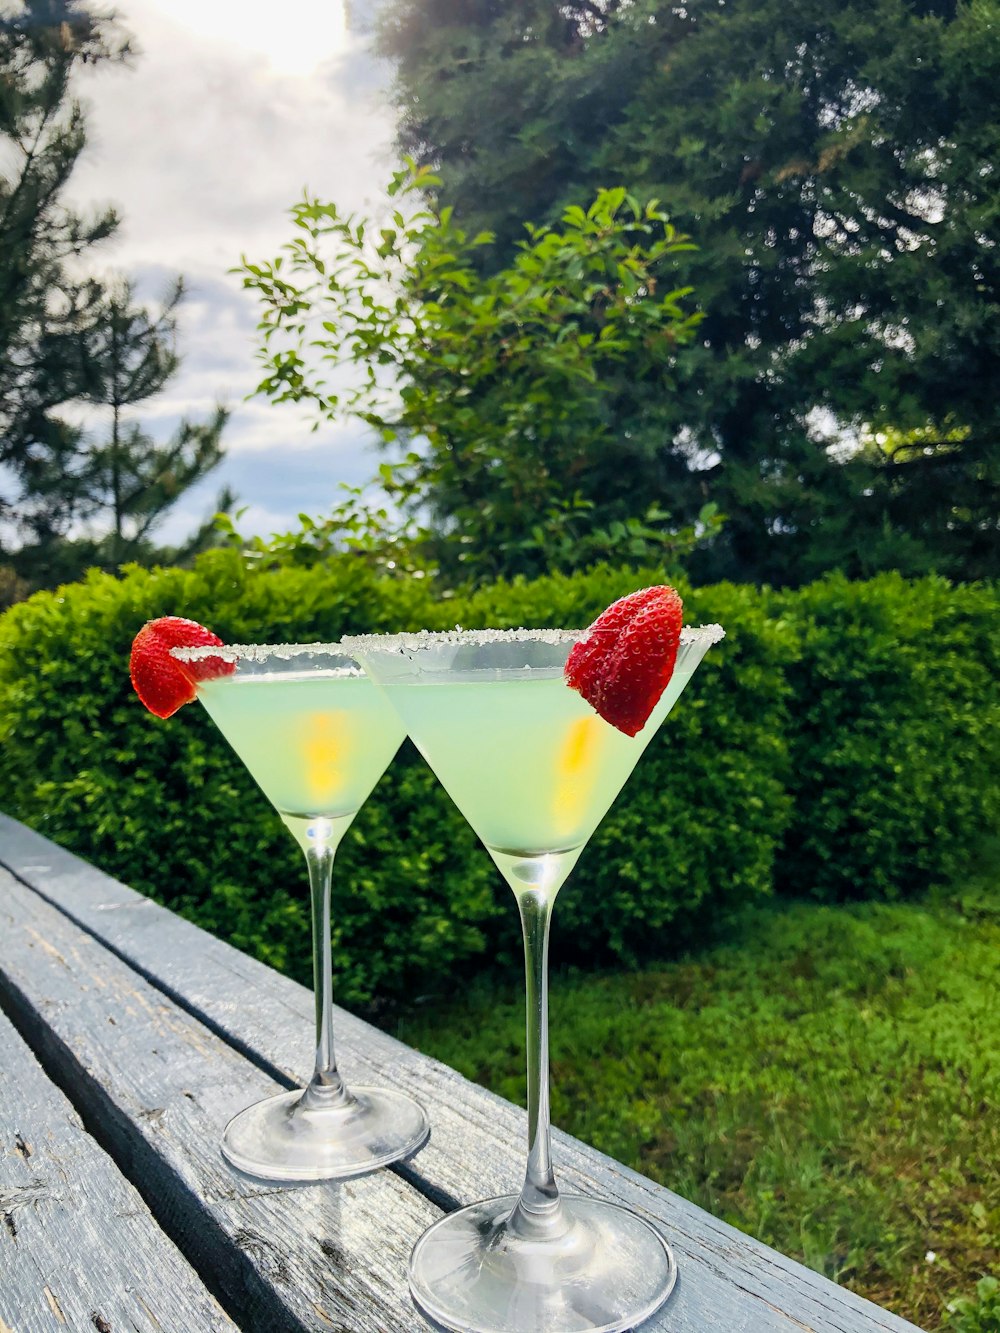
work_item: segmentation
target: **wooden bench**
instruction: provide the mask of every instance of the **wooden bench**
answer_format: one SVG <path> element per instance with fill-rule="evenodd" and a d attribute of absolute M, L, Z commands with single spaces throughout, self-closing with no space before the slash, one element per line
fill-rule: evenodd
<path fill-rule="evenodd" d="M 342 1010 L 335 1016 L 339 1062 L 349 1082 L 381 1082 L 415 1094 L 431 1114 L 432 1140 L 411 1162 L 344 1183 L 282 1188 L 239 1177 L 224 1164 L 217 1145 L 228 1116 L 279 1087 L 294 1086 L 311 1064 L 312 997 L 308 991 L 152 902 L 14 821 L 0 815 L 0 1010 L 0 1062 L 0 1333 L 67 1329 L 90 1333 L 197 1333 L 220 1330 L 404 1333 L 428 1328 L 408 1297 L 405 1266 L 413 1241 L 440 1214 L 477 1198 L 519 1190 L 526 1132 L 524 1112 Z M 680 1273 L 677 1289 L 643 1333 L 902 1333 L 915 1327 L 833 1284 L 567 1135 L 556 1132 L 553 1145 L 561 1185 L 626 1204 L 657 1224 L 674 1247 Z"/>

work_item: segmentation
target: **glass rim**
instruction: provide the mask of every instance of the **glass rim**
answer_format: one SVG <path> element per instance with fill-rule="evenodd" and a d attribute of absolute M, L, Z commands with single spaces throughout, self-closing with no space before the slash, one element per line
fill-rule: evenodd
<path fill-rule="evenodd" d="M 300 656 L 319 655 L 354 660 L 353 655 L 337 643 L 312 642 L 308 643 L 274 644 L 235 644 L 184 646 L 174 646 L 169 649 L 170 656 L 183 663 L 196 663 L 211 658 L 218 658 L 230 663 L 247 662 L 264 663 L 272 659 L 286 661 Z"/>
<path fill-rule="evenodd" d="M 341 642 L 346 655 L 359 657 L 369 652 L 377 651 L 402 653 L 445 646 L 538 643 L 560 646 L 579 642 L 587 636 L 621 632 L 602 629 L 585 628 L 573 630 L 540 628 L 499 630 L 495 629 L 469 630 L 457 627 L 446 631 L 421 631 L 386 634 L 347 635 Z M 719 623 L 681 628 L 680 647 L 702 642 L 709 646 L 725 638 L 725 631 Z"/>
<path fill-rule="evenodd" d="M 538 643 L 560 646 L 578 642 L 589 634 L 619 633 L 615 631 L 588 628 L 571 630 L 546 628 L 490 629 L 456 629 L 437 631 L 424 630 L 391 634 L 347 635 L 341 641 L 279 644 L 231 644 L 170 647 L 169 654 L 181 663 L 195 663 L 214 657 L 233 664 L 242 661 L 265 663 L 272 659 L 284 661 L 300 656 L 317 655 L 355 659 L 367 651 L 405 652 L 443 646 Z M 715 644 L 725 637 L 725 631 L 720 624 L 682 627 L 679 646 L 688 646 L 695 643 Z"/>

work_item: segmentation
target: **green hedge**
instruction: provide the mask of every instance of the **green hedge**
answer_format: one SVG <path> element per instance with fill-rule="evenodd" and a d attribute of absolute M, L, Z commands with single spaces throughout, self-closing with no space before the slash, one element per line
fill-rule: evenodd
<path fill-rule="evenodd" d="M 728 908 L 779 884 L 799 892 L 905 894 L 960 872 L 973 833 L 997 825 L 996 592 L 886 577 L 865 585 L 829 580 L 790 595 L 728 585 L 686 591 L 689 621 L 720 620 L 729 637 L 711 653 L 567 883 L 556 916 L 555 954 L 577 962 L 634 961 L 671 953 Z M 208 624 L 230 641 L 329 639 L 350 632 L 455 625 L 585 624 L 616 596 L 662 577 L 661 572 L 607 569 L 493 587 L 439 602 L 423 581 L 380 580 L 354 559 L 321 569 L 248 573 L 231 553 L 213 552 L 190 571 L 132 571 L 119 580 L 102 574 L 14 607 L 0 621 L 0 802 L 5 810 L 128 882 L 287 971 L 308 980 L 309 923 L 301 854 L 201 709 L 192 706 L 165 723 L 148 715 L 129 690 L 126 656 L 138 625 L 157 614 L 184 614 Z M 416 755 L 406 746 L 345 839 L 338 864 L 335 947 L 340 999 L 358 1004 L 440 988 L 456 970 L 517 955 L 515 914 L 491 862 Z"/>
<path fill-rule="evenodd" d="M 779 888 L 826 898 L 903 896 L 967 875 L 997 833 L 1000 820 L 1000 594 L 995 586 L 953 586 L 943 579 L 908 580 L 887 573 L 863 584 L 832 577 L 776 599 L 777 607 L 795 623 L 802 651 L 788 673 L 793 692 L 795 725 L 790 735 L 795 811 L 777 869 Z"/>

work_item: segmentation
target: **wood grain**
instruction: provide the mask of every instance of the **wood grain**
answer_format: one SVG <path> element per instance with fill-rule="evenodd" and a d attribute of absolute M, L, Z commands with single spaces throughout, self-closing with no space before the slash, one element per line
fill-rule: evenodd
<path fill-rule="evenodd" d="M 440 1212 L 400 1178 L 385 1171 L 348 1182 L 287 1189 L 239 1178 L 224 1164 L 217 1144 L 231 1114 L 277 1089 L 267 1076 L 26 887 L 0 871 L 0 998 L 52 1077 L 68 1090 L 85 1121 L 144 1197 L 160 1224 L 202 1275 L 218 1289 L 229 1313 L 243 1330 L 279 1333 L 286 1329 L 346 1333 L 382 1333 L 425 1328 L 408 1297 L 404 1274 L 412 1242 Z M 252 1009 L 251 997 L 244 991 L 243 1005 Z"/>
<path fill-rule="evenodd" d="M 137 968 L 157 986 L 238 1049 L 290 1085 L 309 1067 L 312 1002 L 310 992 L 155 904 L 12 820 L 0 816 L 0 862 Z M 556 1130 L 553 1137 L 556 1168 L 562 1189 L 605 1197 L 635 1210 L 660 1227 L 676 1253 L 680 1274 L 677 1288 L 664 1310 L 643 1328 L 650 1333 L 704 1333 L 711 1328 L 733 1333 L 902 1333 L 915 1327 L 747 1236 L 616 1161 Z M 520 1189 L 526 1141 L 525 1112 L 340 1009 L 335 1024 L 341 1068 L 349 1081 L 384 1082 L 415 1094 L 430 1112 L 432 1141 L 411 1163 L 397 1170 L 427 1197 L 447 1207 Z"/>
<path fill-rule="evenodd" d="M 86 1131 L 69 1102 L 50 1081 L 6 1017 L 0 1013 L 0 1068 L 3 1072 L 3 1091 L 0 1097 L 0 1323 L 20 1333 L 47 1333 L 56 1326 L 102 1333 L 161 1333 L 166 1329 L 202 1330 L 206 1333 L 237 1333 L 237 1329 L 158 1225 L 140 1196 Z"/>

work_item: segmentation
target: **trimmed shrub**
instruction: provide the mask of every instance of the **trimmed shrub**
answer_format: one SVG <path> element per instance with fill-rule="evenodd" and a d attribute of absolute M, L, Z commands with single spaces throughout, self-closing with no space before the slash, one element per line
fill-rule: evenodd
<path fill-rule="evenodd" d="M 79 584 L 35 596 L 0 619 L 0 735 L 6 811 L 264 960 L 309 981 L 309 916 L 301 855 L 272 810 L 202 710 L 193 706 L 165 723 L 144 712 L 128 683 L 127 658 L 132 635 L 147 618 L 180 613 L 209 624 L 230 642 L 333 639 L 346 632 L 455 625 L 588 623 L 614 598 L 663 573 L 600 569 L 586 575 L 519 582 L 436 603 L 423 582 L 378 579 L 356 560 L 336 561 L 321 569 L 247 572 L 230 553 L 212 552 L 189 571 L 130 571 L 121 580 L 95 573 Z M 696 914 L 769 890 L 774 856 L 792 806 L 784 788 L 785 667 L 795 649 L 789 627 L 768 621 L 751 589 L 721 587 L 694 594 L 695 614 L 729 622 L 725 651 L 713 650 L 574 872 L 557 912 L 557 953 L 574 961 L 661 956 L 688 930 Z M 514 907 L 494 868 L 460 815 L 407 744 L 360 814 L 342 847 L 335 874 L 335 958 L 340 999 L 356 1003 L 410 994 L 486 954 L 508 961 L 519 952 Z"/>
<path fill-rule="evenodd" d="M 132 571 L 120 580 L 94 572 L 82 583 L 38 595 L 15 607 L 0 622 L 0 736 L 5 810 L 125 881 L 304 981 L 310 978 L 309 912 L 303 858 L 277 816 L 202 709 L 192 706 L 165 723 L 148 714 L 131 691 L 126 668 L 131 638 L 146 618 L 181 613 L 209 624 L 230 642 L 334 638 L 352 628 L 386 629 L 432 623 L 442 615 L 419 583 L 377 582 L 360 562 L 344 561 L 333 575 L 294 569 L 266 575 L 245 572 L 235 554 L 212 552 L 192 570 Z M 361 812 L 337 869 L 335 957 L 342 999 L 362 1003 L 379 987 L 398 991 L 437 966 L 446 967 L 486 948 L 485 926 L 497 913 L 490 867 L 481 865 L 465 821 L 438 797 L 433 780 L 412 753 L 387 774 L 376 798 Z"/>
<path fill-rule="evenodd" d="M 799 894 L 899 896 L 961 874 L 977 832 L 995 832 L 998 814 L 997 596 L 995 590 L 885 577 L 864 585 L 831 579 L 787 595 L 728 584 L 686 591 L 688 622 L 719 620 L 728 638 L 712 650 L 575 869 L 559 899 L 553 947 L 556 958 L 589 965 L 663 957 L 694 941 L 706 924 L 775 884 Z M 587 624 L 615 597 L 663 577 L 662 572 L 611 569 L 502 584 L 440 600 L 423 580 L 385 580 L 351 557 L 306 570 L 247 571 L 232 552 L 211 552 L 191 570 L 128 571 L 120 580 L 104 574 L 17 605 L 0 619 L 0 801 L 9 813 L 276 967 L 310 981 L 309 911 L 302 857 L 269 805 L 200 707 L 163 722 L 148 715 L 131 692 L 126 667 L 131 638 L 146 618 L 182 613 L 208 624 L 229 641 L 331 640 L 344 633 L 425 627 Z M 335 876 L 335 962 L 340 1000 L 360 1005 L 442 988 L 447 976 L 490 960 L 513 963 L 521 950 L 511 897 L 469 827 L 406 743 L 342 844 Z"/>
<path fill-rule="evenodd" d="M 788 670 L 794 704 L 790 742 L 795 809 L 777 869 L 780 889 L 824 898 L 905 897 L 968 874 L 1000 826 L 1000 600 L 995 586 L 953 585 L 938 577 L 911 581 L 887 573 L 862 584 L 834 577 L 772 599 L 775 609 L 794 623 L 802 650 Z"/>

